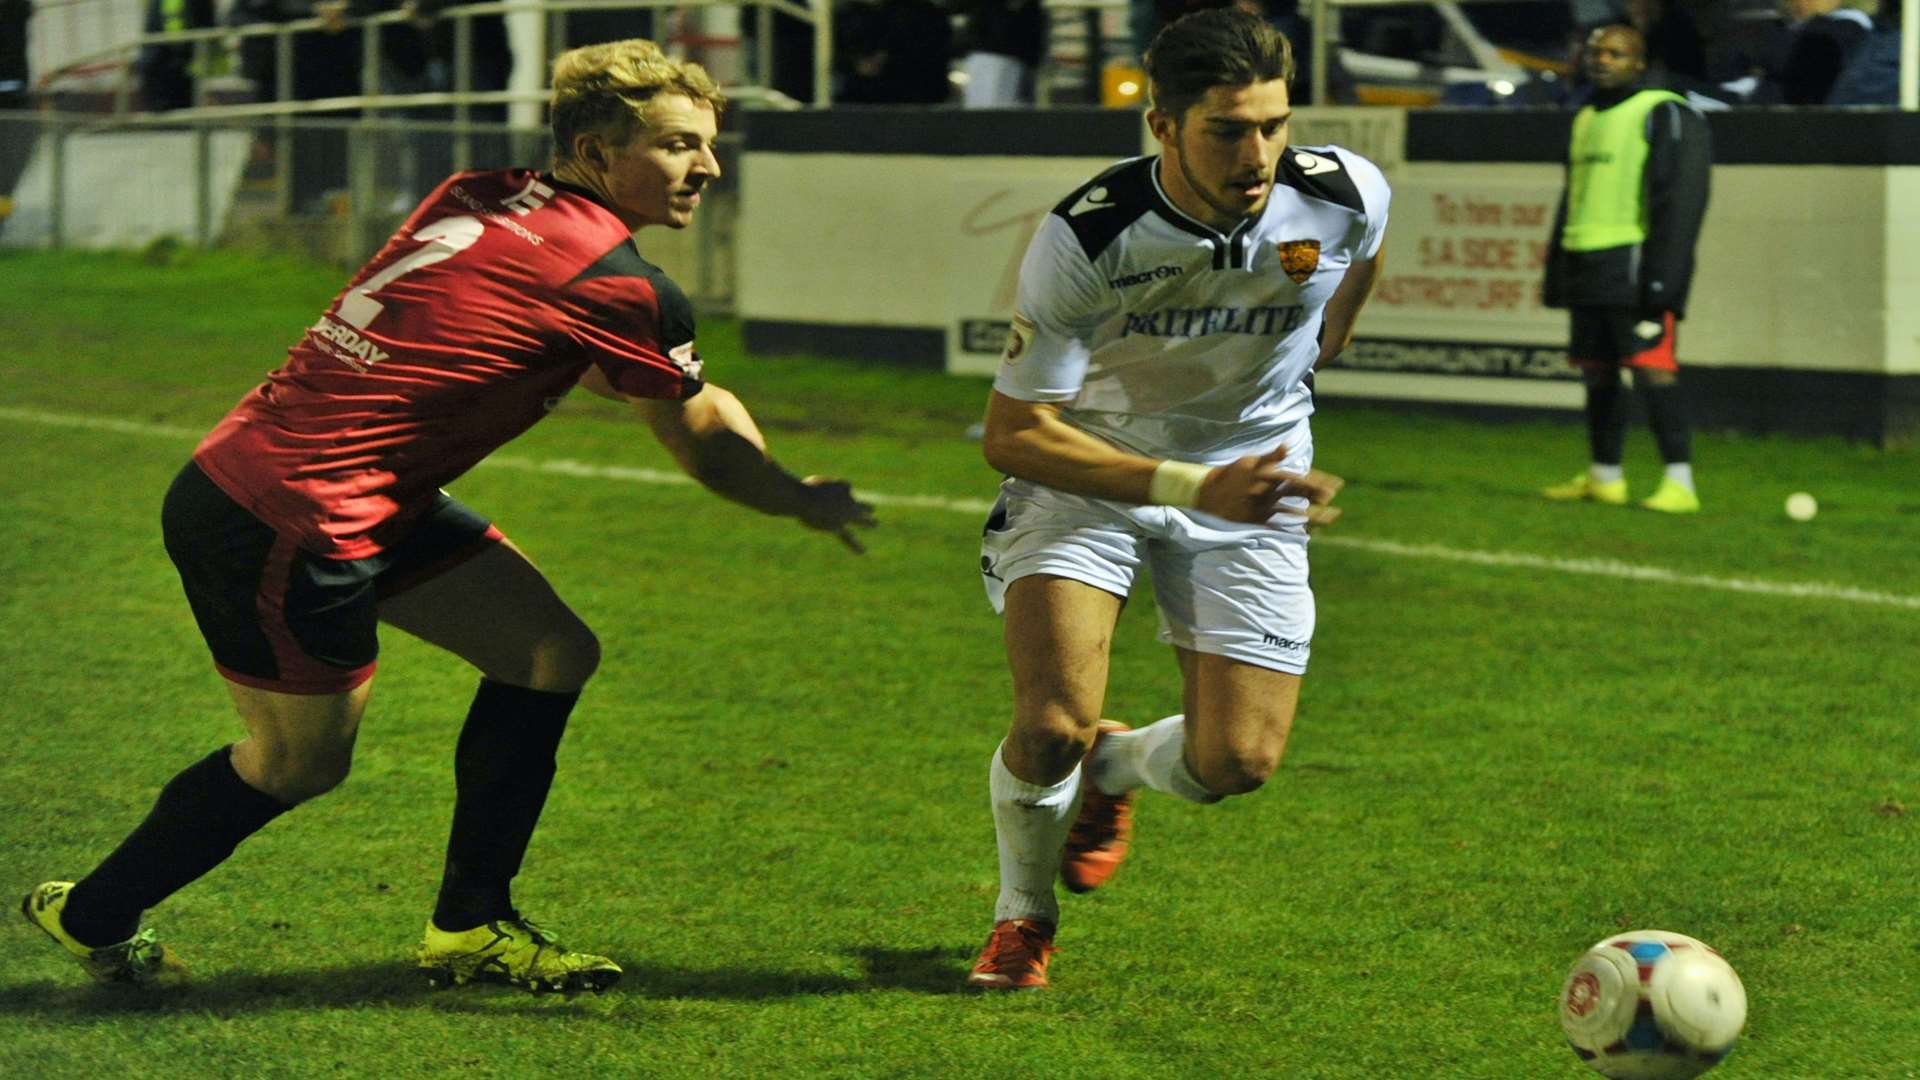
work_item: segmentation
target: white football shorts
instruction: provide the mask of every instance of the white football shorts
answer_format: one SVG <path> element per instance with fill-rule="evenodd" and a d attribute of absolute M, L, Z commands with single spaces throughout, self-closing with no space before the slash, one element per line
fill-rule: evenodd
<path fill-rule="evenodd" d="M 1075 580 L 1125 598 L 1130 593 L 1142 563 L 1149 565 L 1159 616 L 1160 642 L 1298 675 L 1306 671 L 1315 623 L 1315 602 L 1308 578 L 1308 538 L 1299 516 L 1282 514 L 1266 525 L 1244 525 L 1181 508 L 1136 505 L 1064 493 L 1033 482 L 1012 478 L 1004 482 L 983 536 L 981 572 L 987 595 L 996 612 L 1003 612 L 1006 585 L 1024 576 L 1043 574 Z M 1286 468 L 1304 472 L 1311 461 L 1311 443 L 1287 459 Z"/>

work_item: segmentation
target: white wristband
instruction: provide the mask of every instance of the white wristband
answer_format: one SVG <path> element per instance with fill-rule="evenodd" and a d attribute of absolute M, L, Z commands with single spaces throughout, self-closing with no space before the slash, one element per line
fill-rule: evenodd
<path fill-rule="evenodd" d="M 1151 478 L 1148 491 L 1148 503 L 1158 505 L 1192 507 L 1196 505 L 1201 486 L 1213 470 L 1210 466 L 1164 459 L 1156 468 Z"/>

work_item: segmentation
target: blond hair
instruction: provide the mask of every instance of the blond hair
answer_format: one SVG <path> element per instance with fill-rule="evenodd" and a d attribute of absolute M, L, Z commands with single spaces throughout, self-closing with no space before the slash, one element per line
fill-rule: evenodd
<path fill-rule="evenodd" d="M 647 110 L 651 101 L 662 93 L 679 94 L 720 111 L 727 101 L 715 82 L 699 64 L 669 59 L 653 41 L 638 38 L 580 47 L 564 52 L 554 59 L 550 119 L 557 164 L 572 159 L 574 138 L 585 132 L 599 132 L 619 147 L 625 145 L 648 123 Z"/>

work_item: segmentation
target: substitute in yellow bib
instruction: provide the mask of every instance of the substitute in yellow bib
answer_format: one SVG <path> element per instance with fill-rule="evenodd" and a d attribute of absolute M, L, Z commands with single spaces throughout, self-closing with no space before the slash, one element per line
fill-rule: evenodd
<path fill-rule="evenodd" d="M 1691 470 L 1690 424 L 1675 361 L 1675 324 L 1683 317 L 1694 265 L 1694 251 L 1708 200 L 1711 159 L 1710 133 L 1705 118 L 1680 95 L 1645 85 L 1645 44 L 1640 32 L 1624 25 L 1596 29 L 1585 42 L 1583 67 L 1595 92 L 1573 120 L 1567 163 L 1567 181 L 1551 237 L 1543 291 L 1546 305 L 1570 309 L 1569 361 L 1583 370 L 1592 462 L 1586 472 L 1543 491 L 1548 498 L 1622 504 L 1629 498 L 1621 463 L 1627 416 L 1619 369 L 1628 368 L 1645 404 L 1666 470 L 1660 484 L 1640 505 L 1658 511 L 1687 514 L 1700 509 Z"/>

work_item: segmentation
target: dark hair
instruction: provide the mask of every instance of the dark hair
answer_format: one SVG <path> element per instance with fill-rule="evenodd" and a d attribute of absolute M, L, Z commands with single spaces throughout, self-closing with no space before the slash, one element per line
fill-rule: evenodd
<path fill-rule="evenodd" d="M 1291 83 L 1296 70 L 1290 41 L 1259 16 L 1234 8 L 1220 8 L 1193 12 L 1170 23 L 1155 36 L 1145 58 L 1152 102 L 1179 122 L 1190 108 L 1215 86 L 1241 86 L 1277 79 Z"/>

